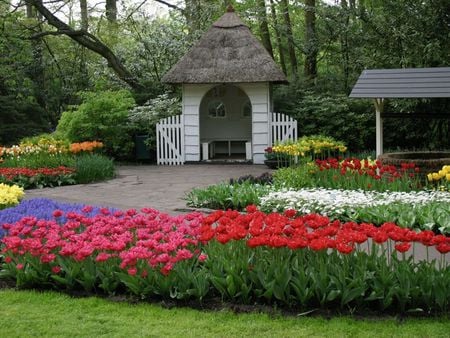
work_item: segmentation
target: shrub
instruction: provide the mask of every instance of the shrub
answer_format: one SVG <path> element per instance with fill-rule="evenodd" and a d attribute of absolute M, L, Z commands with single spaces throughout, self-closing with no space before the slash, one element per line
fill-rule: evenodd
<path fill-rule="evenodd" d="M 268 172 L 266 172 L 258 176 L 248 175 L 242 176 L 236 179 L 231 178 L 229 181 L 230 185 L 237 184 L 243 184 L 244 182 L 248 182 L 252 184 L 259 184 L 264 185 L 271 184 L 272 182 L 272 174 Z"/>
<path fill-rule="evenodd" d="M 16 143 L 22 138 L 31 135 L 33 135 L 47 131 L 50 129 L 50 119 L 43 108 L 28 98 L 23 98 L 23 95 L 12 95 L 4 96 L 0 92 L 0 144 L 7 145 Z"/>
<path fill-rule="evenodd" d="M 149 149 L 156 149 L 156 125 L 160 119 L 171 116 L 181 114 L 181 104 L 179 98 L 171 98 L 166 94 L 162 94 L 153 99 L 151 99 L 141 106 L 134 107 L 129 114 L 129 121 L 132 128 L 136 134 L 144 134 L 148 136 L 147 140 L 145 142 Z"/>
<path fill-rule="evenodd" d="M 98 181 L 105 180 L 114 177 L 114 165 L 112 160 L 105 156 L 98 154 L 82 154 L 76 157 L 76 161 L 75 168 L 76 166 L 75 180 L 77 183 L 82 184 Z"/>
<path fill-rule="evenodd" d="M 367 101 L 350 99 L 346 96 L 342 95 L 335 96 L 329 95 L 318 95 L 310 93 L 306 93 L 298 102 L 295 109 L 289 114 L 298 121 L 298 127 L 303 135 L 308 135 L 321 134 L 330 136 L 345 143 L 351 151 L 359 151 L 368 149 L 374 147 L 375 143 L 375 115 L 373 111 L 373 107 Z"/>
<path fill-rule="evenodd" d="M 125 90 L 119 91 L 85 92 L 81 94 L 83 101 L 80 105 L 69 111 L 64 112 L 61 117 L 57 127 L 57 134 L 68 139 L 72 142 L 78 142 L 96 140 L 103 142 L 107 154 L 119 159 L 129 158 L 133 147 L 132 139 L 130 133 L 130 128 L 127 124 L 128 118 L 128 111 L 134 104 L 134 100 L 130 92 Z"/>

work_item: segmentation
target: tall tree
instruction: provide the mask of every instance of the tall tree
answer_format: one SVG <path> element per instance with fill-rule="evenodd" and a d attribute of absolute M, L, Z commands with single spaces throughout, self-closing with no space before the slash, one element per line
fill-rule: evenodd
<path fill-rule="evenodd" d="M 285 29 L 287 40 L 287 45 L 292 74 L 292 75 L 295 80 L 298 76 L 298 65 L 294 42 L 292 27 L 290 15 L 289 11 L 288 0 L 281 0 L 280 3 L 283 14 L 284 20 Z"/>
<path fill-rule="evenodd" d="M 260 35 L 263 45 L 272 57 L 272 59 L 274 55 L 273 53 L 273 49 L 271 41 L 269 28 L 268 23 L 266 3 L 265 0 L 257 0 L 258 19 L 259 25 L 259 29 Z"/>
<path fill-rule="evenodd" d="M 313 80 L 317 75 L 317 66 L 318 44 L 316 33 L 316 5 L 315 0 L 305 0 L 305 45 L 304 49 L 305 53 L 304 76 L 309 80 Z"/>
<path fill-rule="evenodd" d="M 88 15 L 87 0 L 80 0 L 80 10 L 81 22 L 81 26 L 82 30 L 88 31 L 89 23 L 88 19 Z"/>
<path fill-rule="evenodd" d="M 285 60 L 284 47 L 282 43 L 281 32 L 280 34 L 278 19 L 275 5 L 274 0 L 270 0 L 271 15 L 276 38 L 279 57 L 279 61 L 282 69 L 285 74 L 287 74 L 286 64 Z"/>
<path fill-rule="evenodd" d="M 117 0 L 106 0 L 106 4 L 105 9 L 106 17 L 109 23 L 116 23 L 117 21 Z"/>
<path fill-rule="evenodd" d="M 343 23 L 342 31 L 340 35 L 340 40 L 342 59 L 342 63 L 344 83 L 344 90 L 347 92 L 349 89 L 349 84 L 350 68 L 349 70 L 350 62 L 349 39 L 348 35 L 349 33 L 350 16 L 349 11 L 347 0 L 341 0 L 341 4 L 343 16 L 342 15 Z"/>

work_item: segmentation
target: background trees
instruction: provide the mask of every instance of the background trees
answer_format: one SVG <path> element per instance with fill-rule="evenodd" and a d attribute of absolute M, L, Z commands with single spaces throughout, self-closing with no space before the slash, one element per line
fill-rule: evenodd
<path fill-rule="evenodd" d="M 276 88 L 276 110 L 301 118 L 301 133 L 336 132 L 333 136 L 343 138 L 347 135 L 340 126 L 354 123 L 359 140 L 348 138 L 347 142 L 358 149 L 372 148 L 373 129 L 371 125 L 372 107 L 370 102 L 355 102 L 345 97 L 364 68 L 382 68 L 448 66 L 450 58 L 450 5 L 447 0 L 342 0 L 336 1 L 308 0 L 148 0 L 141 2 L 108 0 L 100 5 L 86 0 L 64 1 L 24 0 L 20 3 L 0 0 L 0 123 L 0 143 L 14 143 L 22 136 L 55 129 L 62 112 L 80 103 L 79 92 L 95 92 L 125 89 L 130 91 L 139 105 L 166 92 L 178 95 L 176 89 L 164 86 L 159 82 L 162 76 L 224 11 L 230 2 L 290 78 L 290 85 Z M 387 146 L 450 147 L 450 141 L 437 140 L 433 135 L 443 135 L 450 130 L 449 119 L 428 120 L 425 129 L 414 128 L 412 121 L 389 120 L 388 126 L 396 131 L 393 135 L 386 129 Z M 420 101 L 398 101 L 391 101 L 390 111 L 450 112 L 448 100 Z M 160 5 L 166 15 L 156 16 L 149 11 L 150 6 Z M 328 116 L 334 110 L 338 120 L 333 128 Z"/>

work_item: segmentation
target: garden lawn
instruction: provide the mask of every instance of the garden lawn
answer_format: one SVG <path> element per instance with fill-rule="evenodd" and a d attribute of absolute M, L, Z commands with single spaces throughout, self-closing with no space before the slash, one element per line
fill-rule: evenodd
<path fill-rule="evenodd" d="M 3 337 L 34 337 L 38 336 L 55 337 L 98 337 L 102 336 L 115 337 L 131 337 L 135 336 L 162 337 L 265 337 L 342 336 L 387 337 L 395 336 L 410 337 L 447 337 L 450 330 L 450 322 L 448 316 L 434 319 L 407 319 L 401 323 L 394 319 L 366 320 L 355 320 L 348 317 L 335 317 L 330 320 L 319 318 L 270 316 L 266 314 L 235 314 L 229 311 L 211 312 L 182 308 L 166 309 L 154 304 L 139 304 L 135 305 L 123 302 L 113 302 L 98 298 L 74 298 L 53 292 L 0 290 L 0 332 Z"/>

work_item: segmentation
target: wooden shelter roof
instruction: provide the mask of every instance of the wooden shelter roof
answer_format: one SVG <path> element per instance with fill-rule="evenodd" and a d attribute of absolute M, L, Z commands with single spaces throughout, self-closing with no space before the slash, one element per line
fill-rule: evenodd
<path fill-rule="evenodd" d="M 450 67 L 437 67 L 435 68 L 420 68 L 398 69 L 384 69 L 364 70 L 357 81 L 349 97 L 358 98 L 443 98 L 450 97 Z"/>

